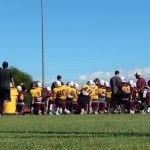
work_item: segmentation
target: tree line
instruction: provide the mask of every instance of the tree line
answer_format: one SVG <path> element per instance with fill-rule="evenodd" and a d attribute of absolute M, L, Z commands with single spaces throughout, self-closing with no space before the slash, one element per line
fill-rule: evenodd
<path fill-rule="evenodd" d="M 29 93 L 30 89 L 30 85 L 33 80 L 32 76 L 20 70 L 15 67 L 10 67 L 10 69 L 11 69 L 13 73 L 13 77 L 15 82 L 15 86 L 19 85 L 21 81 L 22 82 L 23 82 L 28 92 L 27 93 L 26 97 L 26 101 L 30 101 L 30 94 Z"/>

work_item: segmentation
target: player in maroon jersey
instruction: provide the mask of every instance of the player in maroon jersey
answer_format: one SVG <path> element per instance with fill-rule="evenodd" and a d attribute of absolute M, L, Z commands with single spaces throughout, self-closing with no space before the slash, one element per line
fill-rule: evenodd
<path fill-rule="evenodd" d="M 126 113 L 129 113 L 130 111 L 130 99 L 131 91 L 131 87 L 130 83 L 129 83 L 125 81 L 125 77 L 121 77 L 121 82 L 118 86 L 118 90 L 120 102 L 121 102 L 121 106 L 124 106 L 124 111 L 122 112 Z M 121 110 L 120 111 L 121 113 Z"/>
<path fill-rule="evenodd" d="M 131 89 L 130 100 L 130 114 L 134 114 L 136 110 L 136 99 L 137 101 L 136 97 L 137 99 L 136 95 L 137 97 L 136 91 L 137 93 L 136 87 L 134 85 L 133 80 L 129 80 L 129 84 L 131 85 Z"/>
<path fill-rule="evenodd" d="M 47 111 L 50 115 L 54 114 L 54 109 L 55 103 L 53 95 L 51 88 L 52 87 L 47 87 L 46 96 L 46 100 L 45 105 L 46 103 L 45 107 Z"/>

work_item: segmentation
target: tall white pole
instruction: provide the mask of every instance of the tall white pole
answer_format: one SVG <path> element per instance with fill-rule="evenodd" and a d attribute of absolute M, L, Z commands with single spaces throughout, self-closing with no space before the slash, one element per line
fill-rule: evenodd
<path fill-rule="evenodd" d="M 45 82 L 45 76 L 44 71 L 45 73 L 44 66 L 45 68 L 44 63 L 44 19 L 43 6 L 43 1 L 45 0 L 41 0 L 41 12 L 42 26 L 42 85 L 44 88 Z"/>

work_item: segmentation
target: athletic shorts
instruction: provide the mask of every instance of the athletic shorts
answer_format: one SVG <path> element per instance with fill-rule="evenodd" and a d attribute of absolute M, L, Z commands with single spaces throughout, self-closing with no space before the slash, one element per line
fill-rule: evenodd
<path fill-rule="evenodd" d="M 10 90 L 8 89 L 1 89 L 0 92 L 0 100 L 4 101 L 5 100 L 10 101 L 11 100 L 10 95 Z"/>

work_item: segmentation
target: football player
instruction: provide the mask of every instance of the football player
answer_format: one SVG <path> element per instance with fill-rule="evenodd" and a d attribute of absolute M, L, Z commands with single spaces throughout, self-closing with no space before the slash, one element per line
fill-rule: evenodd
<path fill-rule="evenodd" d="M 92 100 L 94 93 L 94 92 L 93 88 L 95 87 L 95 83 L 91 80 L 90 79 L 87 83 L 82 86 L 80 96 L 79 94 L 78 99 L 77 101 L 81 110 L 80 113 L 81 115 L 86 114 L 87 114 L 88 109 L 87 109 L 88 107 L 87 107 L 89 103 L 89 112 L 91 113 L 91 108 Z"/>
<path fill-rule="evenodd" d="M 74 87 L 76 91 L 72 102 L 72 106 L 73 112 L 71 113 L 76 114 L 80 113 L 79 112 L 79 106 L 77 102 L 78 98 L 79 93 L 80 95 L 79 84 L 75 83 L 74 82 Z"/>
<path fill-rule="evenodd" d="M 30 89 L 31 99 L 31 114 L 39 114 L 40 116 L 41 113 L 41 109 L 40 111 L 42 98 L 41 95 L 41 90 L 37 89 L 37 83 L 36 82 L 32 82 L 30 86 L 31 90 Z"/>
<path fill-rule="evenodd" d="M 131 87 L 130 83 L 125 81 L 125 77 L 121 77 L 121 82 L 118 86 L 119 99 L 121 103 L 121 106 L 124 105 L 124 109 L 123 113 L 130 113 L 130 99 L 131 91 Z M 121 113 L 121 109 L 120 107 L 119 113 Z"/>
<path fill-rule="evenodd" d="M 42 87 L 42 83 L 41 82 L 37 82 L 37 90 L 38 90 L 40 94 L 40 98 L 42 98 L 41 102 L 39 99 L 39 103 L 37 103 L 35 104 L 39 106 L 36 107 L 40 107 L 39 114 L 44 114 L 45 112 L 44 113 L 45 108 L 46 94 L 46 88 L 44 88 Z"/>
<path fill-rule="evenodd" d="M 25 95 L 26 95 L 25 91 L 22 91 L 22 87 L 21 86 L 17 86 L 18 93 L 17 100 L 16 113 L 20 115 L 24 114 L 23 113 L 24 105 L 25 99 Z"/>
<path fill-rule="evenodd" d="M 67 84 L 67 92 L 66 105 L 66 109 L 71 112 L 72 110 L 72 102 L 76 93 L 76 88 L 75 90 L 73 81 L 69 81 Z"/>
<path fill-rule="evenodd" d="M 112 92 L 109 82 L 105 82 L 106 90 L 106 98 L 105 103 L 106 101 L 105 108 L 105 113 L 110 113 L 110 104 L 112 96 Z"/>
<path fill-rule="evenodd" d="M 67 87 L 65 85 L 61 85 L 61 82 L 57 80 L 56 82 L 55 80 L 55 88 L 53 90 L 54 97 L 56 108 L 56 113 L 55 111 L 56 115 L 63 114 L 63 112 L 67 114 L 70 114 L 70 111 L 67 110 L 66 107 L 67 90 Z"/>
<path fill-rule="evenodd" d="M 133 80 L 129 80 L 129 84 L 131 85 L 131 89 L 130 100 L 130 114 L 134 114 L 136 109 L 136 88 L 134 87 Z"/>
<path fill-rule="evenodd" d="M 93 88 L 95 92 L 93 96 L 92 103 L 92 113 L 94 114 L 98 114 L 99 104 L 98 95 L 98 91 L 99 79 L 97 78 L 92 81 L 95 83 L 95 87 Z"/>
<path fill-rule="evenodd" d="M 53 114 L 54 110 L 55 103 L 52 91 L 51 92 L 51 87 L 47 87 L 46 97 L 45 108 L 46 112 L 48 112 L 51 116 Z M 50 109 L 49 110 L 49 111 L 46 110 Z"/>
<path fill-rule="evenodd" d="M 140 113 L 140 109 L 141 101 L 139 95 L 139 93 L 136 83 L 133 83 L 132 87 L 133 85 L 133 98 L 135 102 L 135 113 Z"/>
<path fill-rule="evenodd" d="M 104 80 L 101 79 L 99 83 L 98 91 L 99 101 L 99 112 L 100 114 L 104 114 L 105 108 L 106 92 L 106 86 L 103 84 L 105 83 Z"/>

